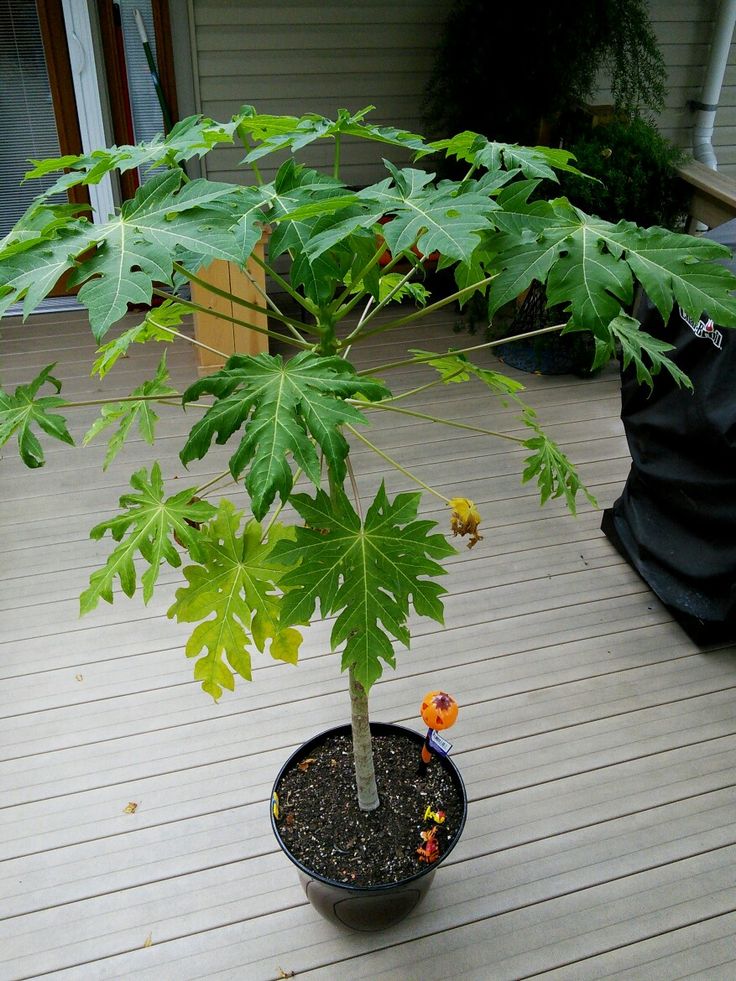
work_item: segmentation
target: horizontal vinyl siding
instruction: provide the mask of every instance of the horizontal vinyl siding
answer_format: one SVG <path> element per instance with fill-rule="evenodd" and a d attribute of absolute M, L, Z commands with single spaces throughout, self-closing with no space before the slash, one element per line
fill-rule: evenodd
<path fill-rule="evenodd" d="M 657 121 L 661 132 L 678 146 L 691 151 L 694 114 L 688 106 L 690 100 L 700 100 L 718 6 L 718 0 L 651 0 L 649 5 L 652 21 L 668 71 L 666 106 Z M 732 44 L 715 124 L 713 143 L 721 172 L 736 177 L 736 44 Z M 611 94 L 603 84 L 596 96 L 596 101 L 604 102 L 609 100 Z"/>
<path fill-rule="evenodd" d="M 442 1 L 369 4 L 355 0 L 277 4 L 215 0 L 193 0 L 201 111 L 216 119 L 226 119 L 246 102 L 262 113 L 297 115 L 312 111 L 333 118 L 340 107 L 354 111 L 374 104 L 371 122 L 422 132 L 421 108 L 424 89 L 447 8 Z M 348 184 L 365 185 L 384 176 L 381 160 L 389 148 L 354 139 L 343 144 L 341 176 Z M 207 159 L 208 176 L 214 179 L 251 181 L 250 173 L 237 166 L 244 153 L 235 147 L 215 150 Z M 320 141 L 305 157 L 312 165 L 330 165 L 332 142 Z M 283 157 L 268 158 L 263 169 L 266 179 Z M 399 156 L 389 151 L 393 161 Z"/>
<path fill-rule="evenodd" d="M 199 90 L 202 111 L 216 119 L 226 119 L 244 103 L 252 103 L 261 112 L 298 115 L 311 111 L 333 117 L 338 108 L 358 109 L 370 104 L 376 105 L 372 120 L 420 132 L 422 95 L 448 6 L 445 2 L 366 3 L 359 0 L 327 0 L 319 5 L 312 0 L 291 0 L 286 4 L 270 4 L 260 0 L 193 0 Z M 718 0 L 650 0 L 651 17 L 668 70 L 666 108 L 657 120 L 662 133 L 685 150 L 691 148 L 693 117 L 688 101 L 700 99 Z M 736 48 L 733 44 L 716 121 L 714 144 L 721 171 L 736 177 Z M 342 178 L 358 186 L 379 179 L 383 173 L 380 160 L 387 150 L 358 140 L 344 146 Z M 208 157 L 208 174 L 215 179 L 250 181 L 249 175 L 236 167 L 243 153 L 221 148 Z M 310 163 L 322 165 L 328 163 L 330 151 L 325 143 L 311 150 Z M 611 101 L 604 79 L 593 101 Z"/>

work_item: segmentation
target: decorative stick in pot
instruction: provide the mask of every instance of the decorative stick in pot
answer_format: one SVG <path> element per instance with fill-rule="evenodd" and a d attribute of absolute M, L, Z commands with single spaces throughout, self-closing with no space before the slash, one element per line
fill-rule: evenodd
<path fill-rule="evenodd" d="M 421 761 L 417 772 L 421 777 L 426 774 L 428 765 L 431 761 L 433 751 L 442 755 L 447 755 L 452 745 L 436 734 L 440 731 L 449 728 L 456 722 L 458 711 L 458 705 L 455 699 L 447 693 L 442 691 L 432 691 L 424 696 L 421 706 L 421 716 L 428 729 L 421 752 Z"/>

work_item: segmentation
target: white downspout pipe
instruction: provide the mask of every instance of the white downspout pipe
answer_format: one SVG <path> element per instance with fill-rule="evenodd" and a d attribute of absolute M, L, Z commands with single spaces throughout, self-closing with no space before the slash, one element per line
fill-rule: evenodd
<path fill-rule="evenodd" d="M 712 143 L 716 112 L 730 52 L 731 41 L 736 23 L 736 0 L 721 0 L 716 19 L 701 101 L 691 103 L 692 108 L 696 110 L 693 133 L 693 157 L 712 169 L 717 170 L 717 161 Z"/>

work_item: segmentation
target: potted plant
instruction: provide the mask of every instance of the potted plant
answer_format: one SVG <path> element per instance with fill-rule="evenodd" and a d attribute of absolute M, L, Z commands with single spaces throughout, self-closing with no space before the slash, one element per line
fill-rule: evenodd
<path fill-rule="evenodd" d="M 188 282 L 217 293 L 199 274 L 215 258 L 245 265 L 252 256 L 302 313 L 291 318 L 269 297 L 270 327 L 251 323 L 260 306 L 230 295 L 242 315 L 225 314 L 227 321 L 275 337 L 295 354 L 232 355 L 222 368 L 178 394 L 169 385 L 164 356 L 154 378 L 142 381 L 128 398 L 107 400 L 84 442 L 112 428 L 106 463 L 117 454 L 134 425 L 153 442 L 157 404 L 177 402 L 197 417 L 179 455 L 187 466 L 205 458 L 213 442 L 231 444 L 229 471 L 170 494 L 157 463 L 134 473 L 117 515 L 91 528 L 93 540 L 110 534 L 114 547 L 80 599 L 82 613 L 113 599 L 113 588 L 151 599 L 162 564 L 185 568 L 169 617 L 194 625 L 185 649 L 204 690 L 216 700 L 240 678 L 250 680 L 253 651 L 295 664 L 305 627 L 318 615 L 334 617 L 330 640 L 348 677 L 351 722 L 344 733 L 322 735 L 298 751 L 275 787 L 272 814 L 280 842 L 320 887 L 336 888 L 357 904 L 345 918 L 364 929 L 405 913 L 461 831 L 466 806 L 460 777 L 439 755 L 425 771 L 419 764 L 422 738 L 370 725 L 369 690 L 395 658 L 394 644 L 409 645 L 409 611 L 442 621 L 442 560 L 455 551 L 431 521 L 418 518 L 420 493 L 390 494 L 383 484 L 372 501 L 363 501 L 347 437 L 368 446 L 410 478 L 411 473 L 372 444 L 363 429 L 372 412 L 411 413 L 387 384 L 394 367 L 425 364 L 431 386 L 473 382 L 517 407 L 529 437 L 508 436 L 527 451 L 522 480 L 537 480 L 542 498 L 563 497 L 573 512 L 581 480 L 521 399 L 519 383 L 473 363 L 470 349 L 441 354 L 412 349 L 409 328 L 433 311 L 475 295 L 485 296 L 489 316 L 536 281 L 565 309 L 565 331 L 589 331 L 601 364 L 618 350 L 646 384 L 663 368 L 681 385 L 688 381 L 668 358 L 668 345 L 653 339 L 624 311 L 639 281 L 665 317 L 676 301 L 694 318 L 706 309 L 723 324 L 736 325 L 735 278 L 716 261 L 728 251 L 711 241 L 590 218 L 561 198 L 534 200 L 538 182 L 575 169 L 567 151 L 501 144 L 469 131 L 431 146 L 413 134 L 367 123 L 365 113 L 340 112 L 337 119 L 263 116 L 247 106 L 227 125 L 194 116 L 148 144 L 35 163 L 30 176 L 60 173 L 0 246 L 0 313 L 17 300 L 30 314 L 62 275 L 71 273 L 100 349 L 92 370 L 103 378 L 134 342 L 195 341 L 180 329 L 182 317 L 201 307 L 174 294 Z M 16 436 L 21 457 L 32 468 L 44 465 L 40 435 L 72 443 L 64 412 L 73 412 L 50 365 L 15 391 L 0 391 L 0 445 Z M 442 152 L 465 165 L 463 180 L 436 182 L 431 172 L 387 163 L 386 178 L 357 192 L 340 182 L 341 143 L 347 138 L 366 139 L 418 155 Z M 106 224 L 94 225 L 76 208 L 54 204 L 54 193 L 138 166 L 157 170 Z M 184 162 L 238 136 L 256 181 L 248 186 L 187 178 Z M 391 329 L 402 329 L 409 349 L 401 359 L 358 372 L 348 357 L 355 345 Z M 389 824 L 401 838 L 391 842 L 398 860 L 381 876 L 364 879 L 359 834 L 386 835 Z M 461 490 L 451 499 L 416 481 L 447 504 L 452 533 L 478 543 L 480 515 Z M 439 266 L 453 272 L 457 289 L 434 302 L 414 281 L 424 257 L 437 253 Z M 297 852 L 297 832 L 316 800 L 327 802 L 316 820 L 327 865 Z M 318 140 L 332 140 L 335 163 L 323 174 L 296 161 L 299 150 Z M 131 304 L 149 303 L 155 296 L 166 300 L 133 328 L 110 333 Z M 432 729 L 447 721 L 448 693 L 438 692 L 423 702 Z M 258 161 L 277 150 L 289 152 L 274 180 L 263 182 Z M 227 478 L 244 483 L 235 501 L 207 499 Z M 272 228 L 267 261 L 253 252 L 266 223 Z M 498 436 L 479 427 L 428 416 L 435 423 Z M 340 809 L 350 813 L 348 829 L 330 819 Z M 408 830 L 400 818 L 400 802 L 409 802 Z M 299 474 L 312 489 L 294 493 Z M 287 260 L 289 272 L 276 271 L 275 259 Z M 305 808 L 296 798 L 311 783 Z M 405 784 L 386 783 L 400 773 Z"/>

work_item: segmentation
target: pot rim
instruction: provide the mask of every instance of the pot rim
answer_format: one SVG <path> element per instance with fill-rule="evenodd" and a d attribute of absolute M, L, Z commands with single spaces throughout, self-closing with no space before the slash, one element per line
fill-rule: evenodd
<path fill-rule="evenodd" d="M 309 868 L 293 855 L 281 837 L 274 813 L 273 798 L 284 773 L 294 764 L 295 760 L 307 750 L 330 736 L 351 730 L 350 722 L 324 730 L 299 746 L 288 758 L 280 769 L 274 782 L 269 800 L 269 809 L 271 826 L 280 848 L 289 860 L 304 874 L 315 880 L 351 893 L 376 893 L 387 892 L 409 884 L 434 872 L 454 848 L 460 838 L 466 822 L 468 801 L 466 788 L 459 770 L 449 756 L 440 756 L 436 757 L 449 773 L 462 799 L 462 812 L 458 828 L 442 854 L 438 859 L 412 875 L 392 882 L 359 886 L 329 878 Z M 374 734 L 397 732 L 412 737 L 420 746 L 425 738 L 414 730 L 393 723 L 371 722 L 370 727 Z"/>

